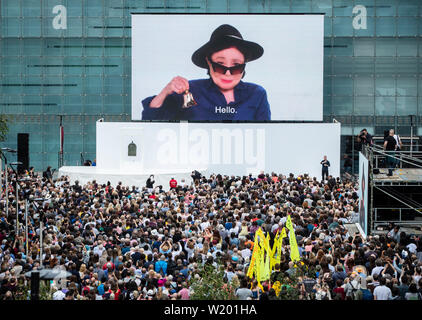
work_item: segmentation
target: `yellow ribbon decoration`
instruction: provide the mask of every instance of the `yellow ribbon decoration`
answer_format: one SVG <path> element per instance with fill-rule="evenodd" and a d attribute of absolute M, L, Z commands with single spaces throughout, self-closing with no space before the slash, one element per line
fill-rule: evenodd
<path fill-rule="evenodd" d="M 279 297 L 281 290 L 281 283 L 278 281 L 277 281 L 273 284 L 272 288 L 274 289 L 277 296 L 278 297 Z"/>
<path fill-rule="evenodd" d="M 300 260 L 300 256 L 297 244 L 296 237 L 294 231 L 293 225 L 292 224 L 290 214 L 287 219 L 286 226 L 289 230 L 289 235 L 290 253 L 290 257 L 292 261 L 298 261 Z"/>

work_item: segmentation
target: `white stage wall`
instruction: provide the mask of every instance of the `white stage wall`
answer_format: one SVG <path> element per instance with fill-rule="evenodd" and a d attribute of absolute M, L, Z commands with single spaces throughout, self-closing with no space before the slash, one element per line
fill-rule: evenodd
<path fill-rule="evenodd" d="M 147 123 L 97 122 L 96 135 L 96 150 L 97 167 L 103 170 L 113 170 L 122 174 L 139 173 L 146 174 L 164 169 L 168 172 L 184 170 L 188 172 L 197 169 L 213 173 L 244 176 L 250 173 L 257 174 L 262 170 L 269 173 L 273 172 L 285 174 L 293 173 L 298 174 L 308 173 L 321 179 L 321 161 L 326 154 L 331 164 L 328 172 L 336 178 L 340 173 L 340 123 L 254 123 Z M 137 156 L 128 156 L 128 145 L 133 141 L 137 147 Z"/>

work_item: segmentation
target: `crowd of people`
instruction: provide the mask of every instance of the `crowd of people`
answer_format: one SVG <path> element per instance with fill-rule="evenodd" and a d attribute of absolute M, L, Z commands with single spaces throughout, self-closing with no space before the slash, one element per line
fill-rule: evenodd
<path fill-rule="evenodd" d="M 19 226 L 16 226 L 15 174 L 10 172 L 9 198 L 7 214 L 4 187 L 0 205 L 1 212 L 0 233 L 0 300 L 28 299 L 28 292 L 23 291 L 31 280 L 24 275 L 29 271 L 44 268 L 58 269 L 69 272 L 68 278 L 53 281 L 48 293 L 50 298 L 56 300 L 189 300 L 196 294 L 192 283 L 200 283 L 205 266 L 224 269 L 224 281 L 233 288 L 234 295 L 241 300 L 266 300 L 288 298 L 326 300 L 344 300 L 355 299 L 372 300 L 403 299 L 410 300 L 421 299 L 422 281 L 422 239 L 401 232 L 400 227 L 391 225 L 388 234 L 364 237 L 358 233 L 351 234 L 346 225 L 359 222 L 357 184 L 329 176 L 324 182 L 307 175 L 262 174 L 239 177 L 216 174 L 206 177 L 194 172 L 191 183 L 156 186 L 151 176 L 146 187 L 102 184 L 93 181 L 83 185 L 64 177 L 54 179 L 49 175 L 38 175 L 32 170 L 19 177 Z M 260 283 L 246 276 L 253 249 L 255 232 L 260 228 L 273 239 L 284 226 L 289 214 L 292 220 L 301 258 L 298 264 L 290 260 L 288 238 L 284 239 L 283 252 L 269 279 Z M 26 245 L 24 213 L 26 200 L 28 204 L 28 249 Z M 40 243 L 41 231 L 43 235 L 42 251 Z M 40 220 L 44 226 L 40 231 Z"/>

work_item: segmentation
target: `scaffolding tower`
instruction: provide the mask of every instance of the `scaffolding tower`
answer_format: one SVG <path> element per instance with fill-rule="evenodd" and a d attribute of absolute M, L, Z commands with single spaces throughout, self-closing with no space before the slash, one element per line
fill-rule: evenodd
<path fill-rule="evenodd" d="M 369 210 L 368 214 L 369 226 L 369 232 L 373 233 L 378 230 L 382 230 L 391 223 L 405 227 L 414 228 L 420 231 L 422 224 L 422 152 L 413 150 L 389 152 L 376 145 L 372 146 L 364 146 L 362 151 L 369 161 Z M 398 164 L 394 169 L 392 177 L 387 175 L 388 171 L 386 157 L 394 158 Z"/>

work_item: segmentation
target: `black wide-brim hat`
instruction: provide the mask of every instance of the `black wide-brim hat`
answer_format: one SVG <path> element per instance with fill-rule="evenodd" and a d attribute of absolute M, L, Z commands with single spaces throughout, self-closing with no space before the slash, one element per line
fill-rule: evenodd
<path fill-rule="evenodd" d="M 192 62 L 199 67 L 207 69 L 208 65 L 205 58 L 213 53 L 233 46 L 239 49 L 245 56 L 245 62 L 249 62 L 257 59 L 263 55 L 264 49 L 257 43 L 245 40 L 237 29 L 230 25 L 224 24 L 215 29 L 211 36 L 209 41 L 193 53 L 192 58 Z"/>

